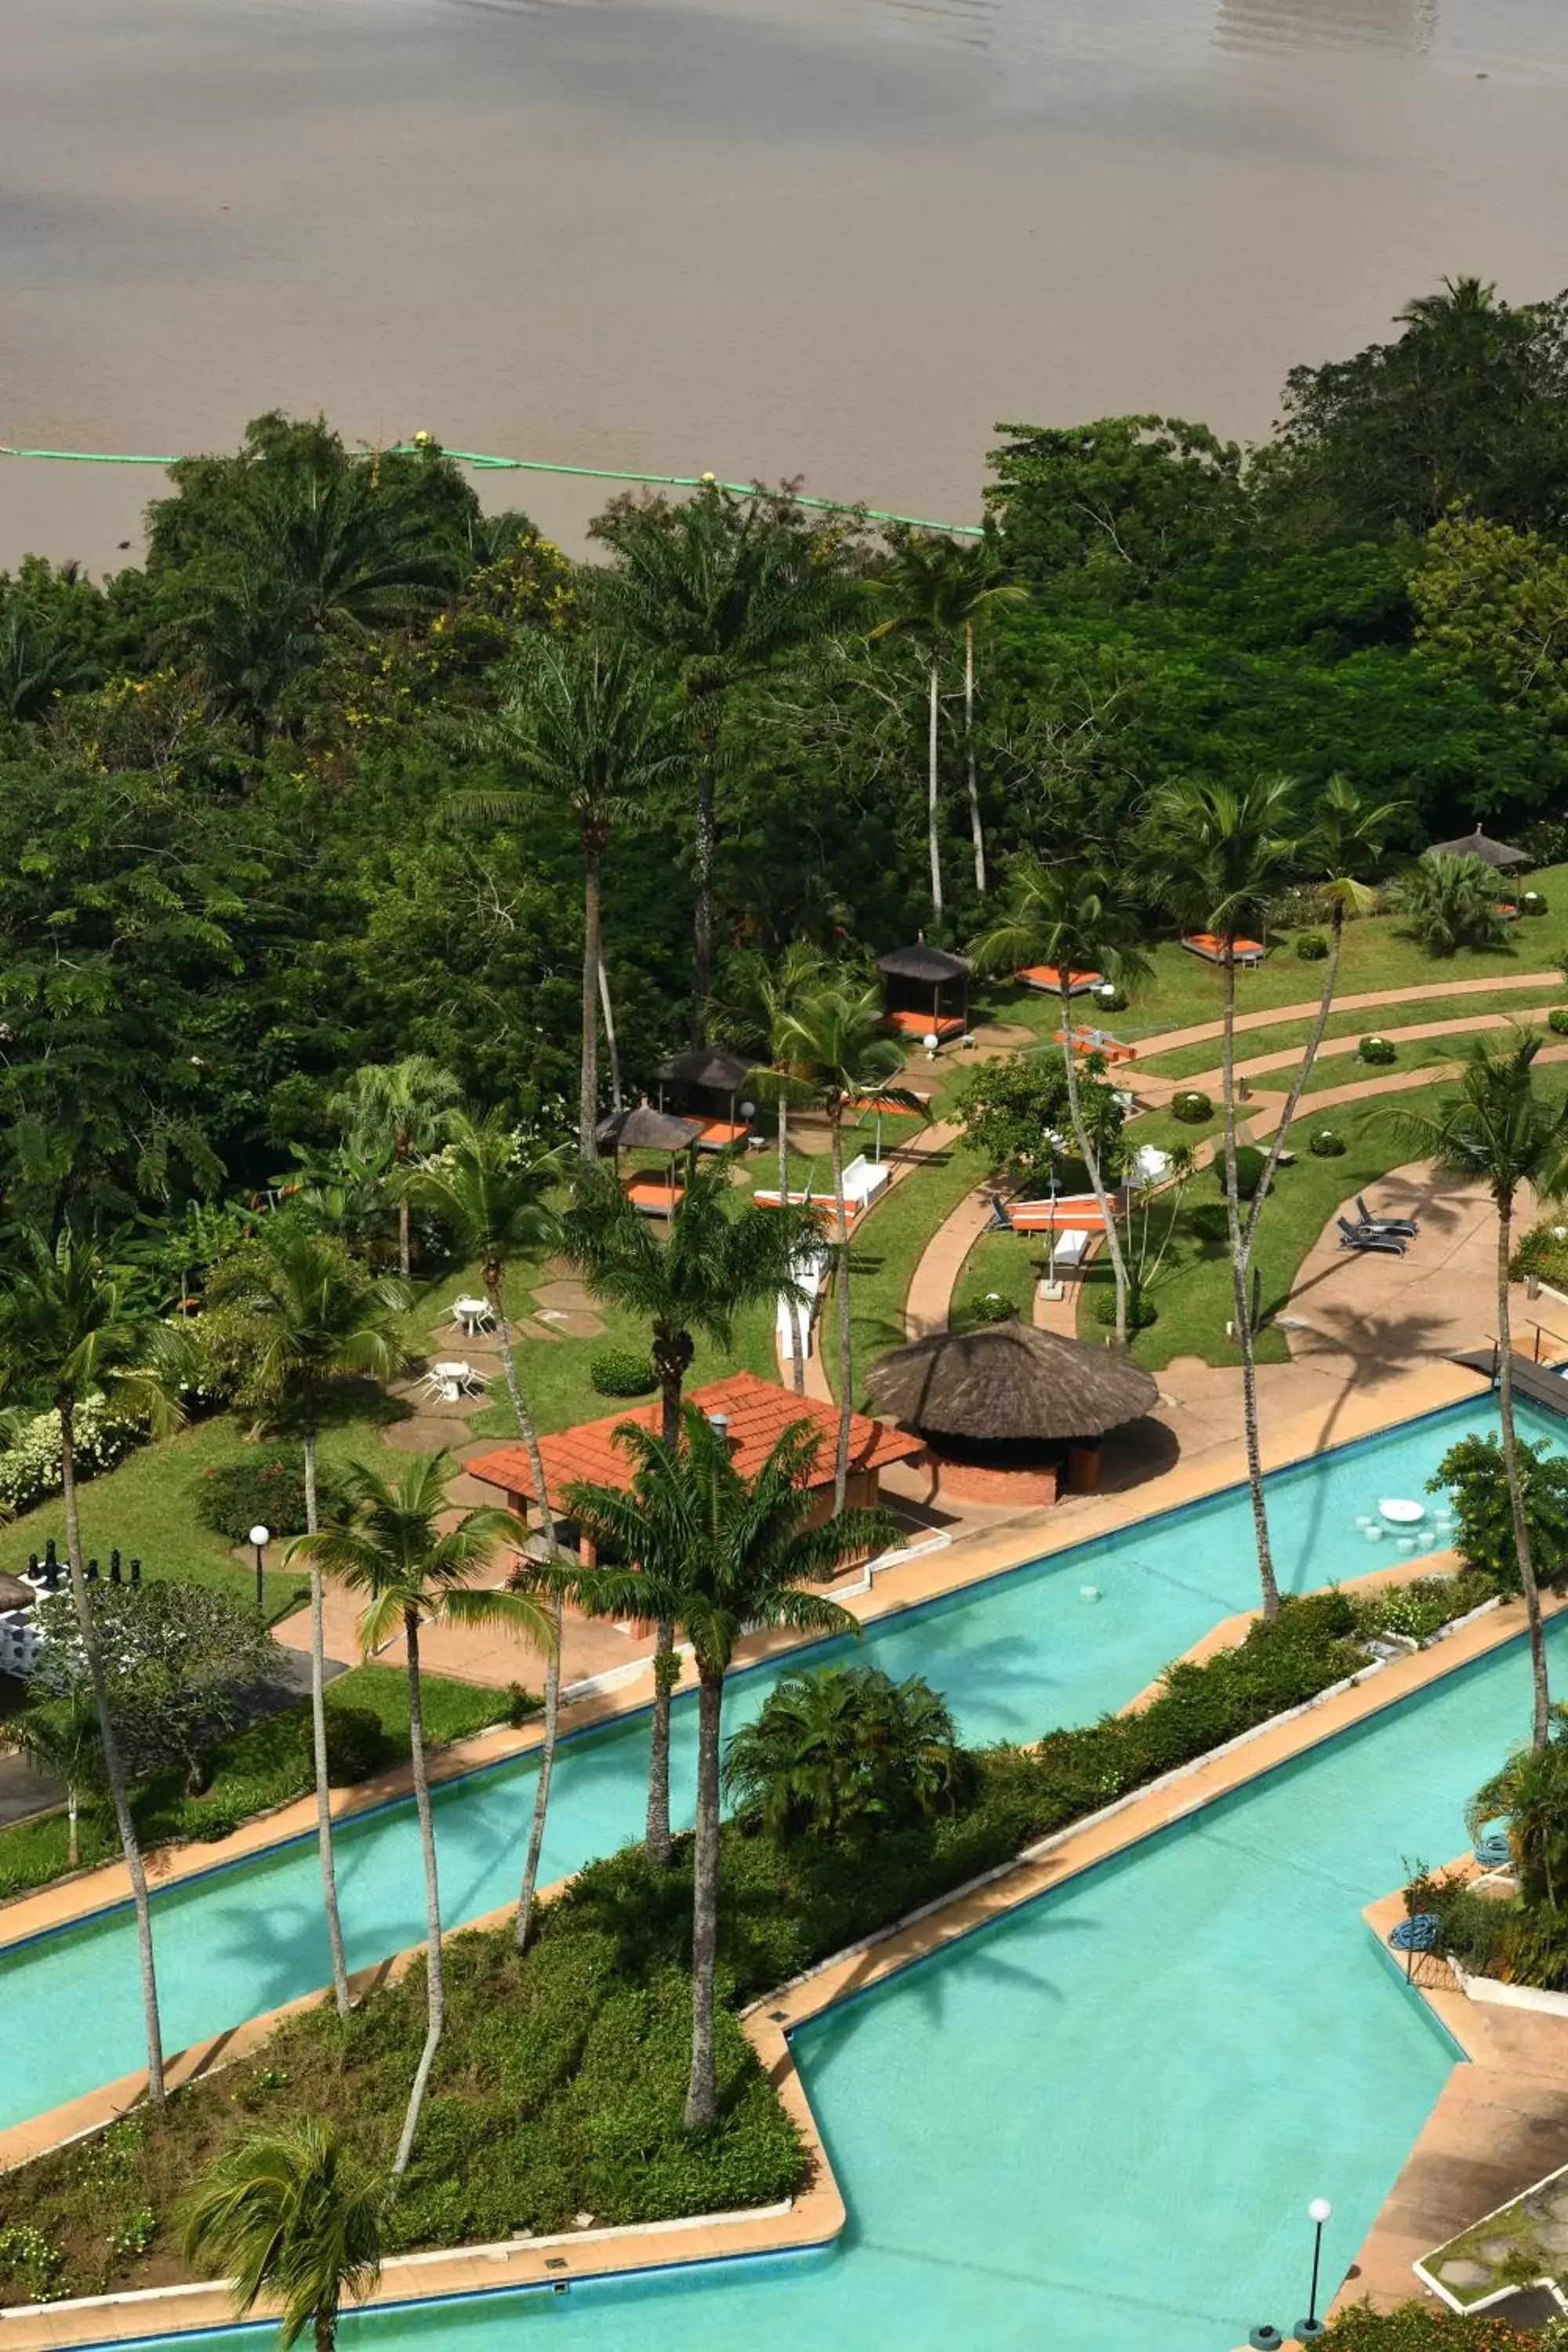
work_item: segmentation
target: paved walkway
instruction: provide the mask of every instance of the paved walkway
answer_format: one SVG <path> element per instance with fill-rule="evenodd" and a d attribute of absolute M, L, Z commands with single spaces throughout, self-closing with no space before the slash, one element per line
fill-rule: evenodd
<path fill-rule="evenodd" d="M 1333 1010 L 1337 1012 L 1372 1010 L 1426 1000 L 1513 991 L 1531 991 L 1562 985 L 1562 973 L 1552 971 L 1458 980 L 1448 978 L 1393 989 L 1335 995 Z M 1140 1041 L 1140 1052 L 1153 1055 L 1221 1039 L 1224 1019 L 1216 1019 L 1172 1031 L 1146 1034 Z M 1234 1027 L 1239 1033 L 1295 1022 L 1311 1022 L 1320 1008 L 1320 997 L 1302 1002 L 1237 1013 Z M 1237 985 L 1245 991 L 1246 980 L 1244 975 Z"/>
<path fill-rule="evenodd" d="M 1552 1006 L 1531 1006 L 1513 1013 L 1490 1012 L 1457 1016 L 1447 1020 L 1403 1025 L 1387 1033 L 1397 1041 L 1413 1042 L 1506 1030 L 1517 1025 L 1545 1026 Z M 1139 1098 L 1145 1108 L 1163 1107 L 1174 1094 L 1194 1088 L 1217 1097 L 1223 1084 L 1223 1069 L 1218 1066 L 1181 1079 L 1149 1070 L 1137 1073 Z M 1304 1046 L 1293 1046 L 1237 1062 L 1236 1077 L 1250 1081 L 1277 1073 L 1294 1072 L 1303 1056 Z M 1319 1048 L 1316 1062 L 1356 1055 L 1361 1042 L 1359 1034 L 1325 1037 Z M 1429 1081 L 1436 1072 L 1432 1065 L 1417 1072 L 1402 1073 L 1407 1083 Z M 1315 1090 L 1304 1094 L 1300 1116 L 1308 1116 L 1311 1106 L 1324 1098 Z"/>

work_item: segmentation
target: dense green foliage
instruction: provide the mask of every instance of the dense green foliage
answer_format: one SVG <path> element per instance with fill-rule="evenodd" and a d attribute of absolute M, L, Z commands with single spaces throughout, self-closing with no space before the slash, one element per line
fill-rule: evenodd
<path fill-rule="evenodd" d="M 1427 1485 L 1427 1492 L 1449 1494 L 1456 1516 L 1456 1546 L 1468 1565 L 1491 1578 L 1500 1592 L 1518 1593 L 1520 1574 L 1501 1444 L 1499 1436 L 1468 1434 L 1448 1449 Z M 1539 1582 L 1559 1588 L 1568 1572 L 1568 1461 L 1542 1440 L 1520 1443 L 1518 1454 L 1532 1563 Z"/>

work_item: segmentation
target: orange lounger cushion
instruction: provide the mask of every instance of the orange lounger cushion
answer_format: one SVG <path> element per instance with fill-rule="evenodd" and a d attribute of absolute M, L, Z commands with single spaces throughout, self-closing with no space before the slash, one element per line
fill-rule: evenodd
<path fill-rule="evenodd" d="M 1049 965 L 1039 965 L 1021 970 L 1016 976 L 1031 988 L 1046 992 L 1058 993 L 1061 984 L 1059 969 Z M 1077 993 L 1102 983 L 1104 975 L 1099 971 L 1070 970 L 1068 976 L 1068 992 Z"/>
<path fill-rule="evenodd" d="M 747 1125 L 715 1118 L 702 1122 L 696 1140 L 698 1150 L 723 1150 L 745 1139 L 750 1131 Z"/>
<path fill-rule="evenodd" d="M 883 1024 L 900 1034 L 918 1040 L 931 1033 L 942 1040 L 963 1034 L 964 1024 L 959 1017 L 949 1015 L 936 1016 L 907 1009 L 887 1013 Z"/>
<path fill-rule="evenodd" d="M 646 1173 L 633 1173 L 621 1178 L 622 1190 L 634 1206 L 645 1214 L 668 1215 L 683 1196 L 684 1187 Z"/>
<path fill-rule="evenodd" d="M 1083 1232 L 1100 1233 L 1105 1229 L 1105 1218 L 1097 1202 L 1060 1199 L 1054 1204 L 1047 1201 L 1009 1203 L 1007 1213 L 1014 1230 L 1022 1234 Z"/>
<path fill-rule="evenodd" d="M 1183 936 L 1182 943 L 1184 947 L 1211 961 L 1222 962 L 1225 955 L 1225 943 L 1217 935 L 1201 933 Z M 1232 942 L 1232 953 L 1237 960 L 1256 961 L 1261 959 L 1267 951 L 1263 944 L 1255 940 L 1238 938 Z"/>

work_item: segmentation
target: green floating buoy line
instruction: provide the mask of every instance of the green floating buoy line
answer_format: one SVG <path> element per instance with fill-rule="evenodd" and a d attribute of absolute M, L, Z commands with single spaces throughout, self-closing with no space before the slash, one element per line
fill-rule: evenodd
<path fill-rule="evenodd" d="M 461 464 L 482 470 L 511 470 L 653 487 L 699 489 L 710 486 L 741 496 L 752 496 L 757 485 L 720 480 L 711 474 L 689 477 L 560 464 L 445 448 L 441 454 Z M 828 499 L 795 494 L 795 503 L 816 511 L 863 516 L 868 520 L 928 530 L 953 536 L 982 537 L 983 526 L 934 520 Z M 175 456 L 139 453 L 79 451 L 0 445 L 0 457 L 101 465 L 138 465 L 166 468 L 182 461 Z M 381 452 L 361 451 L 366 460 L 376 455 L 417 454 L 424 442 L 397 443 Z"/>

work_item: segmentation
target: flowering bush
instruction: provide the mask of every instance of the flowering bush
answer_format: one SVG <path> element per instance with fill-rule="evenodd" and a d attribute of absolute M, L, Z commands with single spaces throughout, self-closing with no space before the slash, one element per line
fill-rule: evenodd
<path fill-rule="evenodd" d="M 59 1415 L 54 1408 L 27 1423 L 17 1444 L 0 1453 L 0 1510 L 13 1517 L 59 1493 L 62 1486 Z M 78 1406 L 75 1416 L 75 1461 L 78 1478 L 87 1478 L 112 1468 L 148 1436 L 145 1426 L 134 1417 L 114 1413 L 102 1399 L 93 1398 Z"/>
<path fill-rule="evenodd" d="M 1324 1128 L 1314 1131 L 1310 1137 L 1309 1148 L 1313 1156 L 1321 1159 L 1336 1158 L 1344 1154 L 1346 1148 L 1342 1136 L 1331 1128 Z"/>

